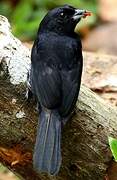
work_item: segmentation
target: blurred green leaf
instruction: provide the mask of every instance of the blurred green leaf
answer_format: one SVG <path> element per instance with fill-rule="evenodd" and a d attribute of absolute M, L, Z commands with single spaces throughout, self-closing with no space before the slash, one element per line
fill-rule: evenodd
<path fill-rule="evenodd" d="M 47 10 L 43 9 L 38 10 L 40 11 L 35 11 L 35 13 L 33 13 L 32 18 L 31 16 L 28 20 L 28 18 L 24 20 L 23 18 L 22 21 L 17 21 L 17 22 L 13 24 L 12 28 L 14 33 L 17 37 L 19 37 L 23 40 L 27 40 L 31 38 L 34 38 L 36 34 L 39 24 L 42 19 L 47 12 Z"/>
<path fill-rule="evenodd" d="M 0 5 L 0 13 L 1 15 L 9 17 L 12 11 L 12 8 L 10 4 L 9 3 L 1 2 Z"/>
<path fill-rule="evenodd" d="M 116 162 L 117 160 L 117 139 L 110 137 L 108 137 L 109 145 L 113 156 L 115 160 Z"/>
<path fill-rule="evenodd" d="M 32 3 L 29 3 L 29 2 L 25 0 L 24 2 L 23 0 L 21 1 L 20 2 L 16 7 L 13 13 L 12 14 L 12 22 L 16 23 L 17 22 L 18 23 L 26 20 L 30 17 L 32 10 Z"/>

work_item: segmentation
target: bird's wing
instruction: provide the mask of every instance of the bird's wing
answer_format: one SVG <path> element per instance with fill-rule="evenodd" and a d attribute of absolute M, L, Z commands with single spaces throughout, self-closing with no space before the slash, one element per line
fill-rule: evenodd
<path fill-rule="evenodd" d="M 78 62 L 74 68 L 68 71 L 63 70 L 61 73 L 62 85 L 62 105 L 60 109 L 60 111 L 61 115 L 65 117 L 69 115 L 70 112 L 74 109 L 78 96 L 80 88 L 81 81 L 82 69 L 82 53 L 80 57 L 79 56 Z"/>
<path fill-rule="evenodd" d="M 37 96 L 38 100 L 42 106 L 47 107 L 45 108 L 52 109 L 58 107 L 61 101 L 61 89 L 60 91 L 61 84 L 60 86 L 61 81 L 60 76 L 57 70 L 53 69 L 49 67 L 41 67 L 41 65 L 38 66 L 40 67 L 35 67 L 35 69 L 33 72 L 33 66 L 32 69 L 32 86 L 34 87 L 36 96 Z"/>

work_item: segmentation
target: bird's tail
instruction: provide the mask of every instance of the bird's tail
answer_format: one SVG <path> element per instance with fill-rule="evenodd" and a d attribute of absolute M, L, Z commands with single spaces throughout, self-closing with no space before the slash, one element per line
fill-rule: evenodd
<path fill-rule="evenodd" d="M 35 169 L 35 170 L 39 171 L 46 172 L 52 175 L 56 175 L 58 173 L 61 163 L 61 120 L 60 116 L 57 111 L 46 111 L 42 110 L 40 115 L 40 119 L 39 124 L 37 130 L 37 134 L 36 141 L 33 158 L 33 165 Z"/>

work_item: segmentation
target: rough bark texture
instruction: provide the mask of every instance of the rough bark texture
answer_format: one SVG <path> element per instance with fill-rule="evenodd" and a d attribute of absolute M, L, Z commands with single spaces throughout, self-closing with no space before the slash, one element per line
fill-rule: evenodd
<path fill-rule="evenodd" d="M 26 86 L 26 78 L 27 72 L 30 67 L 30 51 L 25 47 L 11 34 L 8 21 L 4 17 L 0 16 L 0 43 L 1 41 L 0 50 L 0 161 L 10 169 L 21 177 L 21 179 L 32 180 L 48 179 L 53 180 L 55 179 L 60 180 L 101 180 L 104 178 L 108 164 L 112 157 L 108 146 L 108 136 L 117 136 L 117 111 L 104 102 L 104 101 L 91 91 L 82 85 L 79 98 L 79 100 L 77 103 L 76 112 L 72 119 L 67 123 L 63 129 L 62 136 L 62 155 L 63 159 L 61 168 L 60 172 L 57 177 L 48 176 L 45 174 L 36 174 L 33 169 L 32 164 L 32 154 L 34 146 L 38 116 L 36 111 L 34 102 L 32 100 L 30 103 L 26 102 L 25 96 Z M 96 55 L 92 55 L 89 53 L 84 54 L 84 59 L 87 58 L 93 57 L 95 62 L 95 58 L 101 58 Z"/>

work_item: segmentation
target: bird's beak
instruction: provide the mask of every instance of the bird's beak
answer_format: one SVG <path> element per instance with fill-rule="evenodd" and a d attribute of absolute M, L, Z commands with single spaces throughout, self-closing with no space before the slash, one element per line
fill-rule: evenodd
<path fill-rule="evenodd" d="M 91 16 L 91 12 L 84 10 L 76 9 L 75 12 L 74 16 L 73 14 L 73 19 L 76 20 L 77 20 L 83 17 L 84 18 L 88 16 Z"/>

